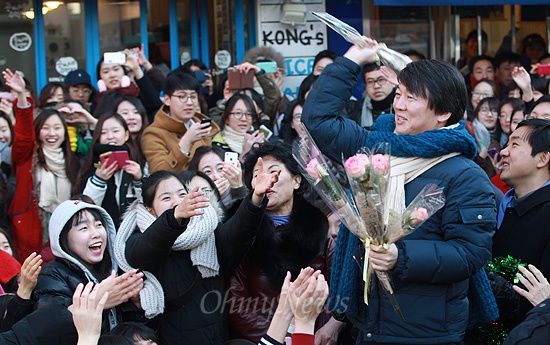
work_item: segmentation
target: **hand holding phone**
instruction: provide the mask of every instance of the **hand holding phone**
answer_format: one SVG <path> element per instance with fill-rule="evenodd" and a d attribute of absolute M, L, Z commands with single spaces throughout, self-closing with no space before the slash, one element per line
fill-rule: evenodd
<path fill-rule="evenodd" d="M 267 141 L 271 138 L 271 137 L 273 134 L 273 132 L 268 128 L 264 125 L 261 125 L 259 129 L 260 132 L 264 134 L 266 142 Z"/>
<path fill-rule="evenodd" d="M 234 165 L 238 165 L 238 153 L 234 152 L 227 152 L 225 153 L 224 162 L 233 164 Z"/>
<path fill-rule="evenodd" d="M 496 155 L 496 159 L 498 163 L 502 158 L 497 148 L 492 147 L 494 148 L 490 148 L 487 152 L 489 156 L 494 160 Z"/>
<path fill-rule="evenodd" d="M 210 126 L 211 126 L 211 123 L 212 119 L 208 117 L 206 118 L 201 119 L 201 125 L 206 123 L 207 124 Z"/>
<path fill-rule="evenodd" d="M 121 169 L 128 164 L 125 162 L 130 159 L 127 151 L 110 151 L 104 153 L 99 156 L 101 165 L 102 163 L 103 165 L 105 161 L 108 157 L 109 159 L 108 167 L 109 166 L 110 166 L 116 162 L 118 163 L 118 168 Z"/>

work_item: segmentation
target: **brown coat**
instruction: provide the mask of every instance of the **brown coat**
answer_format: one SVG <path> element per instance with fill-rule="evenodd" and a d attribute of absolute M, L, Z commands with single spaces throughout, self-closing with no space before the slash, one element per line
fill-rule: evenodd
<path fill-rule="evenodd" d="M 186 132 L 186 128 L 183 123 L 168 115 L 167 111 L 169 107 L 163 106 L 155 116 L 154 122 L 145 129 L 142 135 L 141 145 L 151 173 L 161 170 L 165 170 L 177 173 L 185 170 L 196 149 L 201 146 L 211 146 L 212 138 L 219 130 L 218 125 L 212 122 L 210 136 L 202 139 L 194 143 L 190 151 L 190 156 L 185 155 L 179 148 L 179 141 Z M 192 120 L 199 123 L 205 115 L 197 113 Z"/>

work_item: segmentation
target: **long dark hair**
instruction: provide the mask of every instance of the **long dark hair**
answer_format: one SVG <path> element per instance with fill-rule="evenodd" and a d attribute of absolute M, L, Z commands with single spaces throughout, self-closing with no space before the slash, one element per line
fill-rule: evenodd
<path fill-rule="evenodd" d="M 96 278 L 100 281 L 104 279 L 110 275 L 112 268 L 111 256 L 108 249 L 110 246 L 107 225 L 107 223 L 100 211 L 93 208 L 85 208 L 80 210 L 71 217 L 64 226 L 60 234 L 59 243 L 60 241 L 60 246 L 65 252 L 88 268 Z M 101 221 L 106 230 L 107 234 L 107 241 L 103 258 L 101 262 L 95 265 L 91 266 L 85 262 L 69 248 L 68 239 L 68 234 L 72 227 L 79 223 L 82 219 L 86 211 L 91 214 L 95 221 Z"/>
<path fill-rule="evenodd" d="M 70 144 L 69 135 L 64 117 L 56 110 L 48 108 L 44 110 L 35 118 L 34 122 L 35 138 L 37 147 L 36 152 L 38 164 L 46 170 L 49 171 L 44 153 L 43 154 L 42 143 L 40 140 L 40 131 L 46 121 L 52 116 L 57 116 L 59 117 L 64 128 L 64 133 L 65 137 L 60 147 L 61 147 L 64 154 L 66 175 L 74 188 L 77 184 L 78 180 L 80 164 L 78 158 L 71 149 Z"/>
<path fill-rule="evenodd" d="M 112 114 L 100 117 L 97 123 L 92 137 L 91 150 L 99 141 L 104 123 L 107 120 L 113 118 L 122 125 L 125 131 L 129 132 L 126 122 L 122 116 L 113 112 Z M 97 158 L 91 151 L 88 155 L 84 164 L 80 170 L 79 177 L 79 185 L 82 189 L 86 181 L 93 173 L 92 169 L 91 169 Z M 145 163 L 141 158 L 130 134 L 125 144 L 128 146 L 129 159 L 137 162 L 143 170 Z"/>
<path fill-rule="evenodd" d="M 55 102 L 46 102 L 53 94 L 56 90 L 60 88 L 63 92 L 64 100 L 66 100 L 70 98 L 67 90 L 64 84 L 59 82 L 48 82 L 42 89 L 39 94 L 37 103 L 37 107 L 43 109 L 49 106 Z"/>

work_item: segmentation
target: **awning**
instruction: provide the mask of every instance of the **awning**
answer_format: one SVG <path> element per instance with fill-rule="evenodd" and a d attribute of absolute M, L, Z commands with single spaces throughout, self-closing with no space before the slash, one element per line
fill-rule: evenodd
<path fill-rule="evenodd" d="M 477 0 L 479 1 L 473 0 L 374 0 L 374 5 L 379 6 L 480 6 L 503 5 L 548 5 L 548 0 Z"/>

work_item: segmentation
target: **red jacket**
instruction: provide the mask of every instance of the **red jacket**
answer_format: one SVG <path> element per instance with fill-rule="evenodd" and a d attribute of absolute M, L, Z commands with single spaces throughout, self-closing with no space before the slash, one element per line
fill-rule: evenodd
<path fill-rule="evenodd" d="M 33 121 L 34 111 L 34 105 L 32 99 L 28 98 L 30 105 L 28 108 L 19 108 L 17 105 L 17 100 L 14 100 L 14 108 L 16 119 L 12 149 L 12 166 L 15 173 L 16 181 L 16 191 L 9 209 L 9 214 L 11 218 L 13 242 L 20 260 L 23 261 L 33 252 L 39 253 L 43 247 L 42 238 L 42 229 L 38 211 L 38 206 L 35 194 L 33 191 L 35 185 L 32 170 L 33 160 L 35 149 L 35 134 Z"/>

